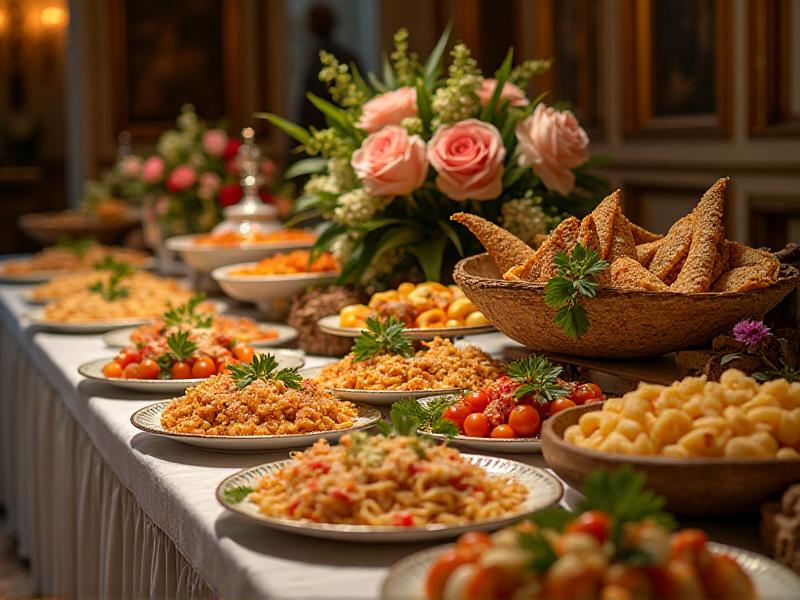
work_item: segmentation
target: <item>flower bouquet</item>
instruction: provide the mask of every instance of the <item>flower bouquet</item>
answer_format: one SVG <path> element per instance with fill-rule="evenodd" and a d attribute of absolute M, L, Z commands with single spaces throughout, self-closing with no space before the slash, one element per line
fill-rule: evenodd
<path fill-rule="evenodd" d="M 306 97 L 326 116 L 327 129 L 306 129 L 271 113 L 258 113 L 302 144 L 299 148 L 311 157 L 295 163 L 286 173 L 287 177 L 311 175 L 295 207 L 297 221 L 321 217 L 326 222 L 313 252 L 333 251 L 342 265 L 341 283 L 389 284 L 392 274 L 419 273 L 429 280 L 441 280 L 444 265 L 452 265 L 459 257 L 480 251 L 473 238 L 449 221 L 450 214 L 461 211 L 473 212 L 500 224 L 530 243 L 557 223 L 566 212 L 584 214 L 605 194 L 605 183 L 589 174 L 588 137 L 571 112 L 528 99 L 523 91 L 531 78 L 549 69 L 548 60 L 528 60 L 512 68 L 513 48 L 493 78 L 484 78 L 465 44 L 455 44 L 450 53 L 452 62 L 444 74 L 442 64 L 449 37 L 449 26 L 423 65 L 408 49 L 409 36 L 403 28 L 394 35 L 394 51 L 383 59 L 383 74 L 363 78 L 354 65 L 340 64 L 334 56 L 322 51 L 320 79 L 327 83 L 333 103 L 309 93 Z"/>

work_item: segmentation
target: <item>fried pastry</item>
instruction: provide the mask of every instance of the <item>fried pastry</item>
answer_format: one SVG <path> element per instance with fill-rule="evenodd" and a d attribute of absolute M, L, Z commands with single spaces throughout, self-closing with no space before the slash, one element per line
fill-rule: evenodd
<path fill-rule="evenodd" d="M 504 273 L 516 265 L 524 263 L 535 256 L 535 251 L 524 242 L 506 230 L 491 222 L 476 215 L 461 212 L 451 215 L 450 219 L 460 223 L 470 230 L 485 248 L 497 266 L 500 272 Z"/>
<path fill-rule="evenodd" d="M 691 214 L 683 217 L 673 224 L 648 265 L 648 269 L 657 277 L 663 281 L 675 267 L 687 254 L 691 243 L 692 235 L 693 216 Z"/>
<path fill-rule="evenodd" d="M 598 205 L 591 213 L 598 236 L 600 244 L 600 257 L 607 260 L 611 249 L 615 219 L 620 210 L 621 191 L 617 190 L 601 201 Z"/>
<path fill-rule="evenodd" d="M 634 240 L 637 245 L 653 242 L 663 239 L 664 235 L 648 231 L 648 230 L 632 222 L 625 217 L 630 227 Z"/>
<path fill-rule="evenodd" d="M 735 242 L 728 241 L 725 245 L 728 249 L 730 270 L 722 273 L 710 289 L 715 292 L 741 292 L 768 286 L 773 284 L 777 281 L 780 263 L 772 253 L 762 250 L 754 249 Z"/>
<path fill-rule="evenodd" d="M 636 259 L 628 257 L 622 257 L 613 262 L 610 267 L 611 285 L 616 288 L 629 289 L 645 291 L 668 291 L 668 286 L 638 262 Z"/>
<path fill-rule="evenodd" d="M 504 278 L 508 280 L 519 280 L 539 282 L 547 281 L 557 273 L 553 260 L 554 256 L 561 251 L 570 252 L 577 242 L 581 223 L 576 217 L 569 217 L 560 223 L 553 231 L 550 236 L 540 247 L 533 256 L 522 264 L 515 266 L 504 273 Z"/>
<path fill-rule="evenodd" d="M 639 244 L 636 246 L 637 258 L 640 263 L 645 267 L 648 267 L 658 249 L 663 243 L 664 237 L 656 240 Z"/>
<path fill-rule="evenodd" d="M 667 286 L 671 286 L 677 279 L 678 276 L 686 261 L 685 255 L 662 280 Z"/>
<path fill-rule="evenodd" d="M 769 286 L 775 283 L 776 278 L 767 276 L 756 267 L 747 266 L 734 268 L 722 274 L 713 285 L 711 289 L 712 292 L 744 292 Z"/>
<path fill-rule="evenodd" d="M 671 287 L 675 291 L 687 293 L 705 292 L 709 290 L 711 286 L 718 245 L 724 238 L 723 215 L 727 178 L 721 178 L 705 193 L 693 211 L 694 219 L 692 238 L 686 261 L 675 282 Z"/>
<path fill-rule="evenodd" d="M 585 247 L 594 250 L 600 256 L 600 244 L 599 239 L 592 215 L 588 215 L 581 220 L 577 243 Z M 608 284 L 610 280 L 608 270 L 604 270 L 597 274 L 597 281 L 602 285 Z"/>
<path fill-rule="evenodd" d="M 628 220 L 622 215 L 621 210 L 617 205 L 615 213 L 612 229 L 610 250 L 605 258 L 610 264 L 620 258 L 627 257 L 638 261 L 638 259 L 635 242 L 632 235 Z"/>
<path fill-rule="evenodd" d="M 730 253 L 731 243 L 724 239 L 718 244 L 717 251 L 717 255 L 711 279 L 712 285 L 722 274 L 730 269 Z"/>

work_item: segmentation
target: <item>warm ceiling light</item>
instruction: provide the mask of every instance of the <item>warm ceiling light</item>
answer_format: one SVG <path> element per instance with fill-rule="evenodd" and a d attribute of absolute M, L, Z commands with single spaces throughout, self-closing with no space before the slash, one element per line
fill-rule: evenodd
<path fill-rule="evenodd" d="M 40 16 L 41 23 L 46 28 L 55 29 L 65 26 L 68 21 L 68 13 L 64 8 L 56 6 L 51 6 L 43 9 Z"/>

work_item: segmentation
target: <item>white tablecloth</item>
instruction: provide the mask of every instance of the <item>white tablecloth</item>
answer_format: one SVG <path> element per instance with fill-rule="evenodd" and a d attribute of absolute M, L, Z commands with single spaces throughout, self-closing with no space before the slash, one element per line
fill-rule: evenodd
<path fill-rule="evenodd" d="M 31 559 L 31 566 L 44 594 L 74 597 L 200 597 L 214 594 L 228 598 L 376 598 L 389 565 L 427 545 L 339 543 L 300 537 L 259 527 L 224 511 L 213 495 L 218 482 L 238 469 L 287 457 L 287 452 L 238 455 L 209 452 L 142 433 L 129 423 L 131 413 L 159 398 L 120 390 L 81 378 L 76 369 L 84 361 L 113 354 L 96 335 L 66 335 L 31 331 L 22 315 L 28 308 L 20 296 L 27 287 L 0 285 L 0 502 L 6 506 L 13 533 L 21 540 L 21 553 Z M 722 522 L 717 539 L 751 548 L 755 546 L 755 523 L 735 529 Z M 495 352 L 511 340 L 497 333 L 480 337 L 480 346 Z M 540 456 L 525 457 L 530 464 L 543 464 Z M 321 364 L 322 359 L 307 357 L 307 365 Z M 574 492 L 568 490 L 568 501 L 574 500 Z"/>

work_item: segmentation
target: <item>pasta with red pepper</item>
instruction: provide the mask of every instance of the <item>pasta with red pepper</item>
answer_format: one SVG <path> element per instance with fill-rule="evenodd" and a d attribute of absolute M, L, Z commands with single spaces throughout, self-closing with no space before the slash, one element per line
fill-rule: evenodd
<path fill-rule="evenodd" d="M 503 517 L 519 508 L 527 496 L 526 488 L 513 478 L 488 476 L 482 468 L 463 458 L 457 450 L 415 437 L 371 436 L 359 432 L 342 436 L 337 446 L 332 447 L 324 440 L 319 440 L 309 450 L 293 453 L 294 463 L 263 477 L 248 498 L 265 516 L 326 523 L 379 526 L 420 527 L 434 524 L 449 525 L 469 523 Z"/>

